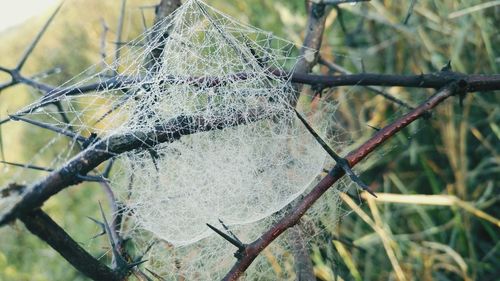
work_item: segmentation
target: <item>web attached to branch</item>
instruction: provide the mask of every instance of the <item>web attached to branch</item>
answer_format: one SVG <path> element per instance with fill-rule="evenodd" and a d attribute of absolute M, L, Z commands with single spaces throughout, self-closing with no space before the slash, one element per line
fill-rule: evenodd
<path fill-rule="evenodd" d="M 69 82 L 23 111 L 30 118 L 67 130 L 73 130 L 77 136 L 88 136 L 95 134 L 98 139 L 105 139 L 115 135 L 147 133 L 152 138 L 145 147 L 117 156 L 113 169 L 111 185 L 118 193 L 136 227 L 151 232 L 156 237 L 177 246 L 191 244 L 213 233 L 205 223 L 217 224 L 220 218 L 229 226 L 252 223 L 267 217 L 282 208 L 302 193 L 321 170 L 325 160 L 325 153 L 296 117 L 290 103 L 297 95 L 283 69 L 292 67 L 297 58 L 293 56 L 294 46 L 263 31 L 237 22 L 200 1 L 192 0 L 182 5 L 176 12 L 123 49 L 121 59 L 102 71 L 90 69 L 83 74 L 95 73 L 79 82 Z M 56 168 L 66 163 L 80 143 L 74 136 L 69 145 L 50 166 Z M 190 132 L 166 143 L 154 143 L 155 133 L 170 132 Z M 59 102 L 67 109 L 65 113 L 71 121 L 69 125 L 60 120 L 59 112 L 50 111 L 46 104 Z M 84 92 L 85 85 L 98 84 L 94 92 Z"/>
<path fill-rule="evenodd" d="M 147 250 L 148 267 L 165 277 L 182 277 L 188 280 L 214 280 L 222 278 L 234 262 L 234 247 L 207 227 L 207 223 L 221 228 L 220 220 L 244 242 L 253 241 L 281 217 L 284 207 L 297 198 L 316 181 L 323 167 L 333 167 L 323 149 L 298 119 L 292 106 L 297 95 L 288 75 L 299 58 L 293 44 L 264 31 L 238 22 L 198 0 L 188 0 L 174 13 L 122 48 L 120 58 L 101 69 L 102 63 L 89 69 L 16 114 L 17 118 L 24 118 L 58 130 L 59 134 L 44 145 L 30 163 L 54 169 L 60 168 L 95 139 L 105 141 L 120 135 L 129 135 L 144 142 L 140 148 L 115 156 L 109 181 L 123 208 L 120 212 L 128 217 L 121 230 L 122 237 L 133 238 L 138 253 Z M 322 132 L 340 155 L 345 141 L 359 137 L 368 120 L 356 116 L 359 108 L 350 108 L 350 101 L 357 99 L 353 107 L 363 103 L 351 88 L 323 98 L 313 98 L 309 108 L 316 107 L 310 115 L 308 108 L 301 110 L 313 127 Z M 249 271 L 252 276 L 267 276 L 270 270 L 279 279 L 294 278 L 277 269 L 293 267 L 293 249 L 284 234 L 258 257 Z M 349 187 L 349 179 L 344 179 L 322 197 L 305 216 L 327 229 L 333 228 L 346 210 L 342 210 L 338 194 Z M 168 141 L 158 141 L 157 136 L 169 131 L 172 136 Z M 53 103 L 60 103 L 64 111 L 54 110 Z M 14 198 L 5 205 L 15 204 L 19 198 Z M 343 126 L 350 126 L 350 132 L 343 131 Z M 314 238 L 314 234 L 306 233 L 304 237 Z M 338 103 L 347 108 L 337 110 Z M 342 124 L 347 121 L 363 124 Z M 17 178 L 29 178 L 20 173 Z"/>

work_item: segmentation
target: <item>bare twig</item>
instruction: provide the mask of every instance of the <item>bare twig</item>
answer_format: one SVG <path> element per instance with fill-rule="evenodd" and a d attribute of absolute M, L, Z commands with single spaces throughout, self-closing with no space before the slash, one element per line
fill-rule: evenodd
<path fill-rule="evenodd" d="M 275 70 L 269 73 L 275 77 L 290 78 L 290 82 L 311 85 L 320 85 L 324 87 L 355 86 L 393 86 L 438 89 L 454 81 L 463 80 L 467 82 L 466 92 L 487 91 L 500 89 L 500 74 L 489 75 L 479 74 L 466 74 L 450 71 L 416 75 L 402 75 L 386 74 L 368 73 L 337 75 L 326 75 L 299 73 L 299 72 L 290 73 L 285 71 Z M 76 87 L 56 88 L 20 76 L 21 82 L 46 92 L 41 104 L 48 104 L 54 102 L 55 99 L 64 95 L 80 95 L 89 92 L 104 90 L 126 88 L 137 83 L 148 84 L 147 78 L 119 76 L 115 76 L 100 82 Z M 215 87 L 219 86 L 227 80 L 247 80 L 250 76 L 245 73 L 237 73 L 227 77 L 183 77 L 167 76 L 163 79 L 154 83 L 190 83 L 194 85 L 202 85 L 205 87 Z"/>
<path fill-rule="evenodd" d="M 34 120 L 33 120 L 19 116 L 10 116 L 11 120 L 17 121 L 19 120 L 39 127 L 45 129 L 64 135 L 72 139 L 74 139 L 83 143 L 88 139 L 71 131 L 61 128 L 48 124 Z"/>
<path fill-rule="evenodd" d="M 156 9 L 156 14 L 155 23 L 159 22 L 160 21 L 171 14 L 178 8 L 182 5 L 180 0 L 161 0 L 161 2 L 155 7 Z"/>
<path fill-rule="evenodd" d="M 121 5 L 120 14 L 118 22 L 117 30 L 116 35 L 116 41 L 121 43 L 122 39 L 123 26 L 125 15 L 126 9 L 126 0 L 122 0 Z M 118 64 L 120 57 L 120 52 L 121 50 L 120 45 L 116 45 L 115 56 L 115 62 Z"/>
<path fill-rule="evenodd" d="M 106 47 L 106 43 L 107 33 L 109 30 L 109 28 L 106 22 L 102 17 L 101 19 L 101 25 L 103 30 L 102 33 L 100 43 L 100 54 L 104 65 L 105 65 L 104 60 L 105 60 L 107 56 Z"/>
<path fill-rule="evenodd" d="M 312 85 L 318 85 L 322 87 L 355 86 L 394 86 L 438 89 L 452 82 L 460 80 L 464 80 L 468 84 L 464 92 L 491 91 L 500 89 L 500 75 L 465 74 L 451 71 L 443 71 L 434 73 L 417 75 L 399 75 L 366 73 L 334 76 L 328 75 L 307 74 L 301 73 L 290 73 L 282 71 L 276 70 L 271 73 L 276 77 L 290 78 L 291 82 L 296 83 Z M 56 102 L 59 97 L 66 95 L 81 95 L 89 92 L 113 89 L 121 89 L 134 85 L 143 80 L 138 77 L 124 77 L 118 76 L 112 77 L 101 82 L 77 87 L 71 87 L 56 89 L 54 87 L 20 76 L 18 81 L 34 87 L 47 93 L 39 103 L 23 111 L 16 113 L 16 116 L 22 116 L 36 109 Z M 186 78 L 176 77 L 167 77 L 159 83 L 178 83 L 183 82 L 206 87 L 215 87 L 221 85 L 225 79 L 217 79 L 217 77 L 190 77 Z M 249 78 L 248 74 L 242 73 L 231 75 L 231 80 L 236 79 L 240 79 L 244 80 Z M 0 120 L 0 125 L 10 121 L 10 118 Z"/>
<path fill-rule="evenodd" d="M 313 281 L 317 280 L 314 273 L 314 269 L 311 257 L 310 258 L 309 250 L 304 240 L 302 231 L 299 226 L 291 227 L 287 237 L 292 247 L 294 259 L 295 272 L 297 276 L 296 280 Z"/>
<path fill-rule="evenodd" d="M 153 72 L 157 72 L 160 66 L 160 62 L 164 49 L 166 41 L 170 35 L 168 30 L 162 30 L 159 24 L 162 20 L 172 13 L 179 7 L 181 6 L 181 0 L 162 0 L 156 8 L 155 27 L 160 27 L 153 30 L 150 40 L 157 41 L 152 43 L 157 44 L 157 46 L 151 52 L 146 68 Z"/>
<path fill-rule="evenodd" d="M 421 88 L 429 88 L 438 89 L 452 82 L 460 80 L 464 80 L 467 84 L 466 92 L 487 91 L 496 90 L 500 89 L 500 74 L 489 75 L 473 74 L 470 75 L 451 71 L 449 72 L 439 72 L 427 74 L 415 75 L 400 75 L 384 74 L 366 73 L 334 76 L 326 75 L 302 74 L 292 74 L 292 82 L 313 85 L 322 85 L 326 87 L 351 86 L 395 86 Z"/>
<path fill-rule="evenodd" d="M 26 61 L 48 28 L 64 3 L 64 1 L 62 1 L 58 6 L 51 16 L 49 18 L 40 31 L 35 37 L 31 44 L 28 47 L 15 68 L 15 70 L 20 71 L 24 65 Z"/>
<path fill-rule="evenodd" d="M 52 169 L 51 169 L 34 165 L 17 163 L 1 160 L 0 159 L 0 163 L 13 166 L 20 167 L 28 169 L 36 170 L 40 171 L 51 172 L 54 170 Z"/>
<path fill-rule="evenodd" d="M 307 30 L 306 34 L 301 51 L 302 58 L 297 62 L 294 73 L 299 74 L 305 74 L 310 72 L 313 66 L 317 63 L 318 55 L 319 54 L 316 50 L 320 50 L 322 42 L 325 26 L 326 19 L 331 9 L 323 4 L 319 3 L 312 3 L 309 9 L 308 15 Z M 291 82 L 297 82 L 296 80 Z"/>

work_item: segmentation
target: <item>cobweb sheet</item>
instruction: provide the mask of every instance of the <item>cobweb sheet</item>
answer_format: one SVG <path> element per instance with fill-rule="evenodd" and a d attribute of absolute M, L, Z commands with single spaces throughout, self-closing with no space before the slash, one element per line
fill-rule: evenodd
<path fill-rule="evenodd" d="M 219 124 L 214 130 L 183 136 L 179 140 L 125 153 L 115 158 L 111 180 L 111 185 L 137 228 L 148 231 L 158 238 L 177 246 L 191 244 L 211 234 L 205 223 L 217 224 L 220 218 L 229 226 L 251 223 L 262 219 L 281 209 L 304 191 L 321 170 L 325 160 L 325 153 L 296 117 L 290 102 L 295 96 L 295 91 L 283 69 L 292 69 L 297 57 L 292 55 L 295 47 L 291 43 L 273 36 L 267 32 L 239 23 L 198 0 L 189 0 L 169 17 L 123 48 L 121 59 L 101 71 L 91 68 L 77 78 L 49 94 L 23 111 L 27 117 L 87 136 L 94 134 L 100 139 L 129 132 L 174 131 L 199 125 L 170 122 L 184 116 Z M 61 167 L 81 145 L 74 137 L 53 162 L 50 167 Z M 71 124 L 63 123 L 59 113 L 44 105 L 60 101 Z M 93 83 L 101 84 L 96 91 L 68 90 L 82 88 Z"/>

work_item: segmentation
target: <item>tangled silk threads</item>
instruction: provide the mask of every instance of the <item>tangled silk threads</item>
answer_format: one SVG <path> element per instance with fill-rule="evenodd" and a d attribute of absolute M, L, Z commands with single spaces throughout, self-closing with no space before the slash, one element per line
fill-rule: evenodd
<path fill-rule="evenodd" d="M 189 0 L 170 16 L 145 32 L 140 37 L 123 47 L 121 58 L 100 71 L 96 66 L 84 72 L 78 82 L 71 81 L 31 106 L 30 117 L 64 129 L 70 129 L 83 136 L 95 133 L 100 140 L 118 134 L 139 132 L 191 130 L 191 134 L 182 136 L 178 139 L 131 151 L 115 157 L 110 180 L 111 185 L 123 207 L 123 214 L 128 217 L 121 230 L 123 236 L 132 237 L 140 251 L 148 248 L 149 267 L 170 276 L 189 276 L 189 280 L 207 280 L 220 278 L 233 261 L 233 247 L 211 231 L 205 223 L 220 226 L 219 220 L 232 229 L 246 242 L 255 239 L 276 219 L 273 215 L 304 192 L 324 166 L 326 154 L 296 116 L 290 102 L 297 95 L 284 71 L 292 69 L 297 58 L 293 44 L 256 28 L 238 22 L 198 0 Z M 73 139 L 50 164 L 54 168 L 60 167 L 72 156 L 78 141 Z M 276 258 L 289 256 L 286 238 L 280 238 L 272 250 Z M 58 111 L 52 111 L 43 104 L 59 101 L 71 123 L 62 122 Z M 98 90 L 91 92 L 68 92 L 63 89 L 82 87 L 94 83 L 100 83 Z M 257 260 L 257 270 L 266 272 L 272 269 L 265 258 Z M 333 194 L 327 205 L 337 209 L 338 197 Z M 205 127 L 211 126 L 209 130 L 196 133 L 196 128 Z M 193 122 L 172 122 L 172 120 L 197 120 Z M 334 222 L 335 218 L 329 216 L 328 221 Z M 338 217 L 337 211 L 328 213 Z M 220 257 L 226 253 L 223 264 Z M 155 242 L 153 248 L 149 247 L 151 241 Z"/>
<path fill-rule="evenodd" d="M 96 66 L 42 98 L 27 109 L 30 118 L 65 129 L 70 129 L 83 136 L 94 134 L 100 139 L 120 134 L 163 132 L 190 131 L 178 139 L 127 152 L 116 156 L 111 174 L 111 185 L 124 205 L 134 228 L 148 231 L 158 238 L 176 246 L 188 245 L 212 234 L 206 223 L 217 224 L 220 218 L 228 226 L 249 224 L 265 218 L 282 208 L 302 193 L 321 170 L 325 160 L 325 153 L 297 118 L 290 103 L 297 95 L 284 71 L 292 69 L 297 58 L 293 44 L 273 36 L 269 33 L 238 22 L 198 0 L 189 0 L 170 16 L 157 24 L 121 49 L 121 57 L 103 70 Z M 72 156 L 79 143 L 74 137 L 49 166 L 59 168 Z M 60 119 L 60 111 L 52 111 L 48 105 L 56 101 L 61 104 L 69 124 Z M 95 91 L 82 91 L 91 83 L 100 85 Z"/>
<path fill-rule="evenodd" d="M 188 1 L 163 25 L 156 26 L 152 33 L 161 35 L 161 56 L 151 63 L 153 70 L 146 90 L 144 84 L 135 86 L 136 98 L 121 107 L 128 115 L 127 120 L 118 130 L 138 131 L 155 129 L 163 121 L 182 116 L 198 116 L 210 123 L 220 124 L 220 129 L 184 136 L 175 142 L 158 145 L 148 150 L 127 153 L 121 160 L 123 173 L 120 179 L 130 179 L 128 186 L 131 191 L 127 204 L 138 226 L 175 245 L 190 244 L 213 233 L 206 227 L 206 223 L 216 224 L 220 218 L 228 225 L 247 224 L 264 218 L 279 210 L 304 191 L 323 166 L 325 154 L 296 118 L 289 101 L 294 96 L 294 90 L 288 80 L 275 74 L 292 62 L 292 45 L 260 30 L 240 24 L 198 1 Z M 117 179 L 116 188 L 122 188 L 125 183 Z"/>

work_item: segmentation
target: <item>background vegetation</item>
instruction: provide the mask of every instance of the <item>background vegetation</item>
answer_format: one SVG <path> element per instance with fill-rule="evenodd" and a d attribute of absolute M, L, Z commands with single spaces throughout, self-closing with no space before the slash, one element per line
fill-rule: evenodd
<path fill-rule="evenodd" d="M 498 92 L 468 94 L 462 108 L 457 101 L 449 101 L 438 107 L 431 118 L 413 124 L 363 163 L 361 169 L 363 178 L 376 192 L 400 195 L 375 201 L 353 191 L 350 197 L 344 197 L 348 204 L 354 197 L 355 205 L 346 204 L 345 209 L 353 212 L 342 218 L 337 228 L 319 232 L 311 242 L 311 254 L 318 280 L 388 280 L 402 274 L 409 280 L 495 280 L 500 274 L 499 195 L 500 109 Z M 405 22 L 412 1 L 388 1 L 372 0 L 369 4 L 343 5 L 328 17 L 322 56 L 354 72 L 367 71 L 381 73 L 413 74 L 437 71 L 450 60 L 455 71 L 467 73 L 498 73 L 500 66 L 500 6 L 469 12 L 463 9 L 480 4 L 485 1 L 417 0 L 409 19 Z M 44 80 L 52 84 L 61 84 L 90 65 L 99 62 L 104 22 L 109 28 L 105 37 L 107 54 L 113 53 L 120 1 L 71 0 L 66 3 L 27 63 L 25 74 L 33 74 L 55 67 L 61 67 L 63 71 Z M 0 280 L 86 280 L 54 251 L 28 232 L 20 222 L 0 229 Z M 86 184 L 64 191 L 47 202 L 44 209 L 77 240 L 95 255 L 106 257 L 105 238 L 91 239 L 100 228 L 85 216 L 99 217 L 97 202 L 107 200 L 98 185 Z M 231 1 L 211 0 L 210 4 L 238 19 L 300 44 L 306 22 L 304 1 L 267 1 L 263 0 Z M 404 110 L 374 95 L 362 87 L 337 88 L 324 93 L 323 99 L 335 99 L 347 91 L 349 98 L 341 102 L 337 118 L 353 140 L 362 140 L 374 132 L 367 125 L 381 127 Z M 25 163 L 50 137 L 21 124 L 13 123 L 2 127 L 3 158 L 10 161 Z M 45 20 L 47 14 L 0 34 L 0 66 L 13 66 Z M 16 86 L 0 93 L 0 114 L 2 118 L 40 95 L 26 86 Z M 124 38 L 132 39 L 143 29 L 140 8 L 154 5 L 157 1 L 128 0 Z M 424 99 L 432 91 L 392 87 L 384 90 L 413 104 Z M 0 165 L 0 186 L 5 186 L 16 169 Z M 147 24 L 152 23 L 154 9 L 144 8 Z M 314 71 L 327 72 L 328 68 L 317 66 Z M 276 272 L 291 270 L 277 267 Z M 9 79 L 0 73 L 0 81 Z"/>

